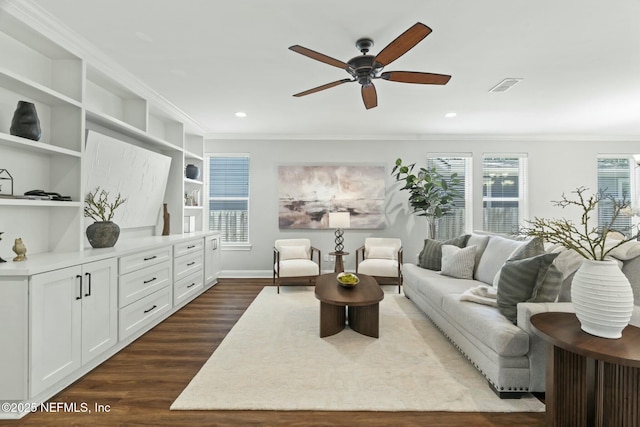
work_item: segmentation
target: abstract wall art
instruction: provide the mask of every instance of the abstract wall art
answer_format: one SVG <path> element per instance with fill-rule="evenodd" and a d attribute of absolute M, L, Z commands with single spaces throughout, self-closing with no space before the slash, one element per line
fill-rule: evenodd
<path fill-rule="evenodd" d="M 279 202 L 279 229 L 329 229 L 328 212 L 350 212 L 350 228 L 361 229 L 380 229 L 385 227 L 384 209 L 385 197 L 385 166 L 349 165 L 283 165 L 278 168 Z"/>

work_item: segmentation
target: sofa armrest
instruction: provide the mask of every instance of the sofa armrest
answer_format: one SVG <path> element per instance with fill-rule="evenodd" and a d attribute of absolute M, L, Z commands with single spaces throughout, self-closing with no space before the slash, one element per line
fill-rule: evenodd
<path fill-rule="evenodd" d="M 529 359 L 530 367 L 530 384 L 531 390 L 538 391 L 545 390 L 546 366 L 546 342 L 534 333 L 530 321 L 531 316 L 539 313 L 550 312 L 574 312 L 573 304 L 569 302 L 532 303 L 526 302 L 517 304 L 517 325 L 529 335 L 529 350 L 527 355 Z"/>
<path fill-rule="evenodd" d="M 517 304 L 517 326 L 518 326 L 527 332 L 531 334 L 532 332 L 530 321 L 531 316 L 539 313 L 550 312 L 567 312 L 571 313 L 575 312 L 572 302 L 557 302 L 541 303 L 525 302 Z"/>

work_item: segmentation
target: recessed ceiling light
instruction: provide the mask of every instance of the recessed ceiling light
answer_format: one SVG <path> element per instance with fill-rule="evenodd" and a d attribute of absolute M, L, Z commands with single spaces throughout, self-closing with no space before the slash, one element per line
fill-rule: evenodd
<path fill-rule="evenodd" d="M 445 114 L 445 117 L 448 118 L 452 118 L 457 116 L 457 113 L 453 112 L 449 112 Z"/>
<path fill-rule="evenodd" d="M 247 114 L 245 112 L 239 111 L 235 113 L 235 116 L 241 118 L 243 118 L 247 116 Z"/>

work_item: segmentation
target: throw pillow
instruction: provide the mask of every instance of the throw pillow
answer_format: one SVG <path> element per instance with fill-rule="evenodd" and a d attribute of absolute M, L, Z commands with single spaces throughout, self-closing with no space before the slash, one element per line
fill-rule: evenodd
<path fill-rule="evenodd" d="M 536 286 L 542 286 L 545 277 L 557 254 L 550 253 L 518 260 L 508 260 L 501 269 L 497 294 L 497 302 L 500 312 L 507 318 L 514 323 L 516 323 L 517 317 L 517 303 L 524 302 L 530 300 Z"/>
<path fill-rule="evenodd" d="M 425 239 L 423 248 L 418 257 L 418 265 L 422 268 L 438 271 L 441 270 L 442 252 L 442 246 L 446 244 L 456 246 L 461 248 L 465 246 L 470 235 L 463 235 L 446 241 L 442 241 L 430 239 Z"/>
<path fill-rule="evenodd" d="M 478 264 L 476 271 L 476 279 L 487 284 L 492 285 L 495 277 L 505 263 L 517 249 L 526 244 L 528 242 L 508 239 L 500 236 L 491 236 L 486 248 Z"/>
<path fill-rule="evenodd" d="M 554 261 L 550 266 L 542 278 L 539 277 L 528 302 L 554 302 L 558 297 L 563 280 L 563 272 L 556 266 Z"/>
<path fill-rule="evenodd" d="M 280 255 L 280 260 L 299 259 L 307 259 L 308 257 L 305 246 L 295 246 L 282 246 L 279 251 Z"/>
<path fill-rule="evenodd" d="M 475 258 L 476 246 L 469 246 L 462 248 L 452 245 L 442 245 L 442 253 L 441 274 L 457 278 L 466 279 L 473 279 L 473 274 L 475 263 Z"/>
<path fill-rule="evenodd" d="M 544 244 L 542 238 L 537 237 L 530 240 L 527 240 L 526 243 L 514 251 L 510 257 L 510 259 L 521 259 L 528 258 L 539 255 L 545 253 Z"/>
<path fill-rule="evenodd" d="M 477 267 L 481 257 L 485 250 L 489 240 L 491 236 L 487 235 L 484 235 L 476 233 L 471 233 L 469 238 L 466 244 L 468 246 L 476 246 L 475 264 L 474 273 L 474 277 L 477 270 Z"/>
<path fill-rule="evenodd" d="M 396 249 L 392 247 L 378 246 L 373 246 L 367 249 L 367 258 L 385 259 L 396 260 Z"/>

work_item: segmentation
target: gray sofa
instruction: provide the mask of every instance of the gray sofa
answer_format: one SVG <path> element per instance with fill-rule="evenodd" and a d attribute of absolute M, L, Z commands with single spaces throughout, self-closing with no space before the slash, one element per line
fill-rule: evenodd
<path fill-rule="evenodd" d="M 461 248 L 476 246 L 472 278 L 449 277 L 442 272 L 418 266 L 424 264 L 421 253 L 417 263 L 403 263 L 403 282 L 405 295 L 422 310 L 447 337 L 486 378 L 491 388 L 502 398 L 517 398 L 526 392 L 545 392 L 545 342 L 533 333 L 529 319 L 534 314 L 549 311 L 573 312 L 570 300 L 570 286 L 573 275 L 581 262 L 581 258 L 566 254 L 554 258 L 547 275 L 559 283 L 552 297 L 546 296 L 547 300 L 515 303 L 512 321 L 495 305 L 496 291 L 488 296 L 469 297 L 476 290 L 491 291 L 498 282 L 504 265 L 526 242 L 493 235 L 482 235 L 473 233 Z M 620 261 L 623 271 L 631 281 L 634 291 L 636 309 L 631 324 L 640 325 L 640 256 Z M 549 254 L 558 249 L 546 246 L 544 250 Z"/>

